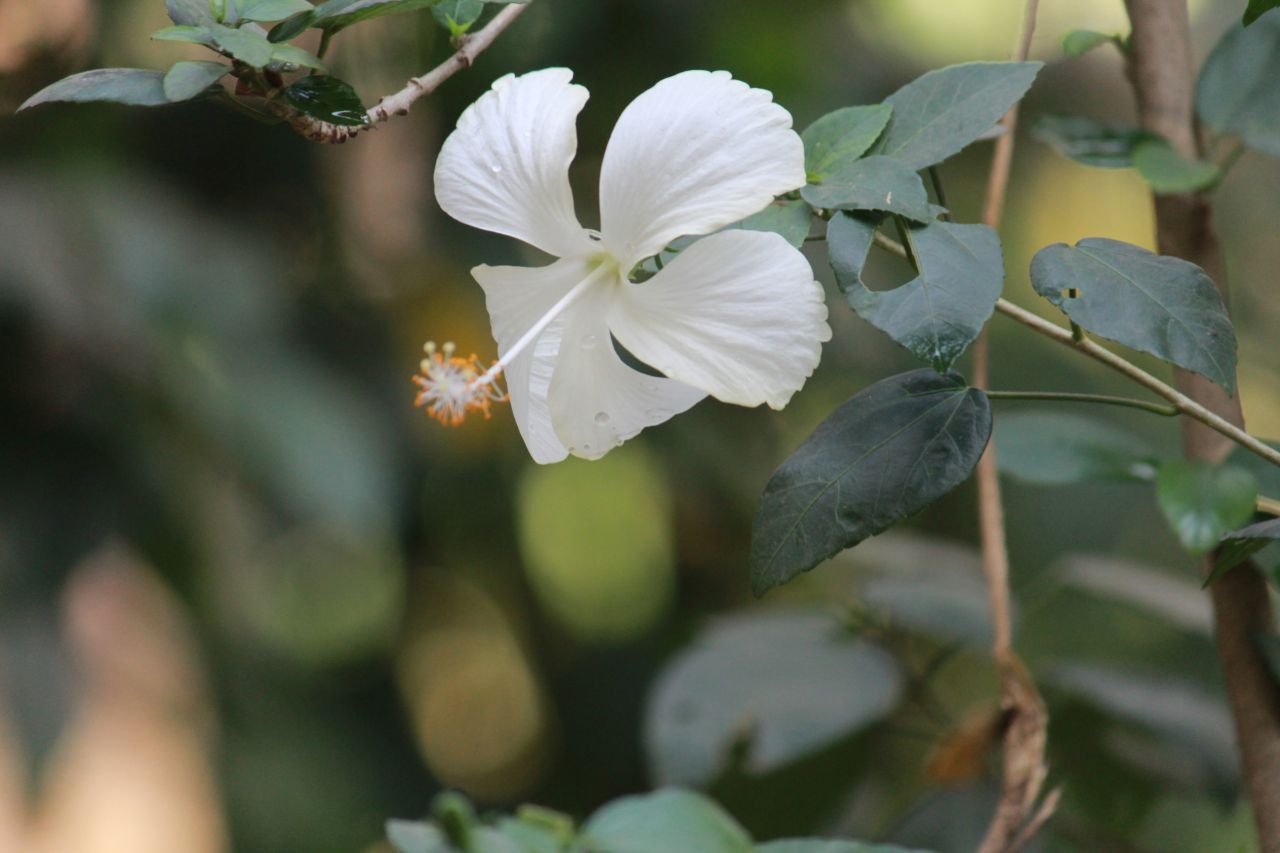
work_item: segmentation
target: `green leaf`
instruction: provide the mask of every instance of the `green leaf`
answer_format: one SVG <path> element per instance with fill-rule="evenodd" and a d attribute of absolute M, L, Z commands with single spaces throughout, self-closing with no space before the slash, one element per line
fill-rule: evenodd
<path fill-rule="evenodd" d="M 1024 482 L 1040 485 L 1060 485 L 1089 482 L 1149 482 L 1155 478 L 1158 461 L 1142 441 L 1131 433 L 1107 422 L 1055 411 L 1041 410 L 1002 413 L 995 420 L 995 436 L 1000 471 Z"/>
<path fill-rule="evenodd" d="M 805 202 L 796 200 L 779 200 L 771 203 L 763 210 L 727 227 L 723 230 L 737 229 L 770 232 L 780 234 L 795 248 L 802 247 L 808 235 L 812 214 L 810 208 Z"/>
<path fill-rule="evenodd" d="M 298 14 L 311 12 L 313 8 L 311 3 L 306 0 L 235 0 L 239 17 L 245 20 L 261 22 L 278 21 L 289 18 Z"/>
<path fill-rule="evenodd" d="M 484 10 L 484 0 L 439 0 L 431 9 L 432 15 L 439 25 L 447 29 L 452 37 L 457 37 L 466 33 L 480 17 Z"/>
<path fill-rule="evenodd" d="M 1272 518 L 1225 534 L 1222 539 L 1217 560 L 1213 570 L 1204 583 L 1206 588 L 1222 574 L 1243 563 L 1259 551 L 1280 539 L 1280 518 Z"/>
<path fill-rule="evenodd" d="M 284 96 L 288 103 L 306 115 L 343 126 L 360 126 L 368 123 L 367 113 L 357 94 L 351 86 L 338 78 L 328 75 L 312 75 L 297 80 L 285 90 Z"/>
<path fill-rule="evenodd" d="M 916 170 L 938 163 L 959 151 L 991 129 L 1027 91 L 1043 63 L 1037 62 L 978 62 L 956 65 L 929 72 L 900 89 L 886 100 L 893 109 L 887 128 L 873 152 L 894 157 Z"/>
<path fill-rule="evenodd" d="M 1108 42 L 1114 42 L 1119 44 L 1119 37 L 1117 36 L 1090 30 L 1073 30 L 1064 35 L 1061 42 L 1064 53 L 1069 57 L 1077 57 L 1086 53 L 1095 48 Z"/>
<path fill-rule="evenodd" d="M 1187 193 L 1209 188 L 1215 185 L 1221 177 L 1220 169 L 1213 163 L 1186 158 L 1172 147 L 1165 139 L 1149 136 L 1137 142 L 1132 153 L 1133 165 L 1156 193 Z"/>
<path fill-rule="evenodd" d="M 961 376 L 924 369 L 882 379 L 839 406 L 777 471 L 767 484 L 754 525 L 750 558 L 753 590 L 760 595 L 929 505 L 968 478 L 991 434 L 990 403 L 981 391 L 967 387 Z"/>
<path fill-rule="evenodd" d="M 173 65 L 163 77 L 163 91 L 170 102 L 179 102 L 189 100 L 201 94 L 232 70 L 226 63 L 201 61 L 183 61 Z"/>
<path fill-rule="evenodd" d="M 432 825 L 422 822 L 392 819 L 387 821 L 386 830 L 388 839 L 399 853 L 455 853 L 454 848 L 450 845 L 442 832 Z"/>
<path fill-rule="evenodd" d="M 269 41 L 263 33 L 246 28 L 237 29 L 216 23 L 200 27 L 184 26 L 167 27 L 152 34 L 153 39 L 201 44 L 239 60 L 255 68 L 263 68 L 271 62 L 276 46 Z"/>
<path fill-rule="evenodd" d="M 213 36 L 209 25 L 192 26 L 186 25 L 180 25 L 163 28 L 152 33 L 150 37 L 154 40 L 172 41 L 199 44 L 213 47 Z"/>
<path fill-rule="evenodd" d="M 199 26 L 215 23 L 208 0 L 166 0 L 166 9 L 170 18 L 175 25 L 192 26 Z"/>
<path fill-rule="evenodd" d="M 828 250 L 837 281 L 856 313 L 942 373 L 947 370 L 977 336 L 991 315 L 1002 290 L 1004 271 L 1001 249 L 997 235 L 988 226 L 937 221 L 908 229 L 908 242 L 920 268 L 918 277 L 890 291 L 872 291 L 862 282 L 861 273 L 872 238 L 867 221 L 846 214 L 833 217 L 827 229 Z"/>
<path fill-rule="evenodd" d="M 845 107 L 826 114 L 809 125 L 802 134 L 805 151 L 806 169 L 809 174 L 822 178 L 836 171 L 865 154 L 884 130 L 893 111 L 889 104 L 874 105 Z"/>
<path fill-rule="evenodd" d="M 1157 501 L 1164 516 L 1185 548 L 1193 554 L 1203 554 L 1217 546 L 1224 535 L 1245 523 L 1253 516 L 1257 494 L 1256 479 L 1246 470 L 1230 466 L 1216 466 L 1200 461 L 1173 459 L 1165 462 L 1161 467 L 1156 480 Z"/>
<path fill-rule="evenodd" d="M 279 43 L 288 41 L 300 35 L 314 24 L 314 10 L 295 15 L 280 22 L 269 31 L 267 37 L 272 43 Z"/>
<path fill-rule="evenodd" d="M 325 65 L 320 59 L 310 52 L 292 45 L 283 44 L 274 46 L 271 57 L 273 63 L 285 63 L 314 70 L 325 71 Z"/>
<path fill-rule="evenodd" d="M 750 837 L 720 806 L 700 794 L 679 789 L 662 789 L 650 794 L 625 797 L 611 802 L 593 814 L 583 827 L 588 849 L 620 853 L 672 853 L 676 851 L 697 851 L 701 853 L 750 853 L 752 846 Z"/>
<path fill-rule="evenodd" d="M 438 0 L 327 0 L 315 7 L 311 25 L 336 32 L 353 24 L 385 15 L 408 12 L 433 7 Z"/>
<path fill-rule="evenodd" d="M 787 839 L 758 844 L 754 847 L 755 853 L 928 853 L 928 851 L 911 849 L 889 844 L 875 844 L 856 841 L 819 839 Z"/>
<path fill-rule="evenodd" d="M 1280 8 L 1280 0 L 1250 0 L 1242 19 L 1242 26 L 1247 27 L 1256 21 L 1266 12 L 1276 8 Z"/>
<path fill-rule="evenodd" d="M 1040 250 L 1033 259 L 1030 272 L 1034 289 L 1088 331 L 1200 374 L 1234 393 L 1236 365 L 1236 340 L 1230 319 L 1214 283 L 1200 267 L 1178 258 L 1157 255 L 1139 246 L 1102 238 L 1086 238 L 1073 247 L 1058 243 Z"/>
<path fill-rule="evenodd" d="M 1197 112 L 1205 124 L 1220 132 L 1236 135 L 1248 147 L 1280 157 L 1280 87 L 1275 84 L 1280 78 L 1280 13 L 1272 11 L 1262 15 L 1247 29 L 1233 28 L 1226 33 L 1205 62 L 1197 84 L 1196 97 Z"/>
<path fill-rule="evenodd" d="M 659 676 L 649 698 L 644 725 L 644 739 L 652 777 L 660 784 L 708 785 L 727 769 L 733 756 L 742 750 L 742 769 L 751 775 L 768 773 L 823 748 L 887 715 L 899 702 L 902 676 L 894 659 L 870 643 L 851 637 L 827 614 L 792 611 L 764 611 L 713 621 Z"/>
<path fill-rule="evenodd" d="M 19 108 L 18 112 L 49 102 L 110 102 L 138 106 L 162 106 L 170 103 L 164 92 L 163 82 L 164 76 L 161 72 L 141 69 L 112 68 L 92 70 L 73 75 L 51 84 L 30 97 Z"/>
<path fill-rule="evenodd" d="M 1051 115 L 1039 116 L 1032 128 L 1033 136 L 1052 147 L 1061 154 L 1085 165 L 1104 168 L 1126 168 L 1132 166 L 1133 148 L 1148 135 L 1139 128 L 1109 125 L 1083 116 Z"/>
<path fill-rule="evenodd" d="M 856 160 L 823 179 L 821 184 L 809 184 L 802 188 L 801 197 L 816 208 L 844 210 L 870 210 L 895 213 L 924 223 L 932 218 L 926 190 L 919 176 L 913 169 L 893 158 L 882 156 L 872 156 Z"/>

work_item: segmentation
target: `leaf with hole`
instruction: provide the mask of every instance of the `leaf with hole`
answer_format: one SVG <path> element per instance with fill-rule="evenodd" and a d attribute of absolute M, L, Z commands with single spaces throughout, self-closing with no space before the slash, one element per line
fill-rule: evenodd
<path fill-rule="evenodd" d="M 361 126 L 368 123 L 368 117 L 360 98 L 351 86 L 338 78 L 328 75 L 312 75 L 297 80 L 285 90 L 284 96 L 288 103 L 303 113 L 321 120 L 344 126 Z"/>
<path fill-rule="evenodd" d="M 226 63 L 203 61 L 185 61 L 177 63 L 166 72 L 163 79 L 163 88 L 166 98 L 173 103 L 189 100 L 198 96 L 206 91 L 220 79 L 232 70 Z"/>
<path fill-rule="evenodd" d="M 92 70 L 73 75 L 51 84 L 30 97 L 19 107 L 19 112 L 42 104 L 56 102 L 109 102 L 137 106 L 161 106 L 171 103 L 164 90 L 162 72 L 140 69 L 111 68 Z"/>
<path fill-rule="evenodd" d="M 991 414 L 986 396 L 955 374 L 942 375 L 928 368 L 886 378 L 868 387 L 837 408 L 772 476 L 763 495 L 753 528 L 750 562 L 753 589 L 758 595 L 789 580 L 868 537 L 880 533 L 951 491 L 969 477 L 991 434 Z"/>
<path fill-rule="evenodd" d="M 886 130 L 872 153 L 892 156 L 916 170 L 941 162 L 987 133 L 1028 90 L 1043 64 L 1039 62 L 976 62 L 952 66 L 929 72 L 898 90 L 884 102 L 893 108 Z"/>
<path fill-rule="evenodd" d="M 697 851 L 701 853 L 751 853 L 752 842 L 745 830 L 715 802 L 695 792 L 671 788 L 614 800 L 597 811 L 586 821 L 581 830 L 586 849 L 622 853 L 672 853 L 676 851 Z"/>
<path fill-rule="evenodd" d="M 1236 366 L 1236 338 L 1226 309 L 1214 283 L 1200 267 L 1178 258 L 1158 255 L 1132 244 L 1101 238 L 1085 238 L 1073 247 L 1060 243 L 1041 249 L 1031 261 L 1031 278 L 1034 289 L 1088 331 L 1203 375 L 1234 394 Z"/>
<path fill-rule="evenodd" d="M 1033 136 L 1067 157 L 1085 165 L 1104 168 L 1127 168 L 1133 165 L 1133 148 L 1148 135 L 1139 128 L 1111 125 L 1082 116 L 1046 114 L 1039 117 L 1032 126 Z"/>
<path fill-rule="evenodd" d="M 840 210 L 866 210 L 895 213 L 916 221 L 925 222 L 932 218 L 928 197 L 920 177 L 913 169 L 890 157 L 871 156 L 852 162 L 822 179 L 822 183 L 805 185 L 801 191 L 802 198 L 813 207 Z"/>
<path fill-rule="evenodd" d="M 806 170 L 810 175 L 820 179 L 837 171 L 861 157 L 875 142 L 887 124 L 893 108 L 887 104 L 845 107 L 824 115 L 808 126 L 802 134 L 805 151 Z"/>
<path fill-rule="evenodd" d="M 1196 109 L 1202 121 L 1214 130 L 1238 136 L 1247 147 L 1280 157 L 1280 86 L 1276 82 L 1280 77 L 1280 11 L 1262 13 L 1248 28 L 1232 28 L 1224 35 L 1203 65 L 1196 88 Z"/>
<path fill-rule="evenodd" d="M 1150 482 L 1155 478 L 1159 459 L 1147 445 L 1134 434 L 1109 422 L 1078 415 L 1044 409 L 1001 413 L 995 420 L 995 439 L 1001 472 L 1027 483 L 1039 485 L 1060 485 L 1090 482 Z"/>
<path fill-rule="evenodd" d="M 897 663 L 882 650 L 849 634 L 828 614 L 799 611 L 764 611 L 714 620 L 660 673 L 649 696 L 644 721 L 644 741 L 652 777 L 662 784 L 707 785 L 728 770 L 735 755 L 741 755 L 739 769 L 750 775 L 765 774 L 818 751 L 888 715 L 900 699 L 902 677 Z"/>
<path fill-rule="evenodd" d="M 1256 479 L 1246 470 L 1226 465 L 1217 466 L 1204 462 L 1172 458 L 1162 465 L 1156 479 L 1156 497 L 1162 513 L 1184 547 L 1193 554 L 1203 554 L 1217 546 L 1224 535 L 1246 523 L 1253 515 L 1257 494 Z"/>
<path fill-rule="evenodd" d="M 940 372 L 946 371 L 977 336 L 992 314 L 1003 287 L 1004 267 L 998 236 L 988 226 L 935 221 L 923 227 L 909 227 L 907 234 L 908 243 L 920 269 L 917 277 L 890 291 L 873 291 L 862 282 L 861 274 L 872 239 L 872 229 L 868 220 L 844 214 L 833 217 L 827 229 L 828 249 L 836 279 L 855 312 Z"/>

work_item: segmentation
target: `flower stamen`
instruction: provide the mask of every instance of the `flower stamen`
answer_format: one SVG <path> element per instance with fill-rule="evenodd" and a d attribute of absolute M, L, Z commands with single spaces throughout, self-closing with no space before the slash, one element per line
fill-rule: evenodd
<path fill-rule="evenodd" d="M 419 374 L 412 379 L 421 389 L 416 399 L 417 406 L 426 408 L 428 414 L 443 425 L 457 426 L 463 423 L 469 411 L 481 411 L 486 419 L 491 417 L 491 403 L 507 401 L 508 395 L 496 382 L 501 369 L 496 363 L 486 371 L 475 354 L 464 358 L 453 355 L 457 349 L 451 341 L 439 347 L 432 341 L 424 345 L 425 358 L 421 361 Z"/>

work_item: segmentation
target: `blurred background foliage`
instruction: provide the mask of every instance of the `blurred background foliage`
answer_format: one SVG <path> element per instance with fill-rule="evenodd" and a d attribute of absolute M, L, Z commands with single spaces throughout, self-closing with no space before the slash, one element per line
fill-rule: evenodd
<path fill-rule="evenodd" d="M 832 299 L 834 337 L 815 376 L 783 414 L 704 403 L 594 463 L 531 464 L 507 411 L 450 432 L 413 410 L 410 376 L 428 337 L 492 357 L 483 297 L 466 272 L 476 263 L 531 262 L 511 241 L 456 225 L 435 208 L 429 180 L 437 148 L 461 110 L 501 74 L 564 64 L 591 90 L 572 178 L 588 201 L 613 119 L 631 98 L 660 78 L 688 67 L 722 68 L 775 94 L 802 126 L 836 106 L 876 102 L 922 71 L 951 62 L 1005 58 L 1023 5 L 1006 0 L 737 0 L 540 0 L 480 61 L 407 116 L 345 146 L 325 148 L 203 103 L 139 112 L 108 106 L 55 106 L 11 117 L 26 96 L 66 73 L 104 65 L 164 68 L 189 50 L 145 37 L 167 21 L 161 0 L 0 0 L 0 813 L 0 851 L 382 851 L 384 818 L 420 816 L 441 787 L 461 787 L 486 809 L 529 800 L 581 816 L 611 797 L 668 782 L 707 787 L 759 838 L 814 833 L 884 839 L 946 851 L 970 851 L 991 813 L 994 676 L 982 647 L 989 631 L 974 549 L 972 494 L 966 489 L 759 603 L 749 597 L 745 558 L 756 500 L 771 470 L 831 408 L 874 379 L 915 366 L 909 356 Z M 1050 488 L 1008 481 L 1019 645 L 1051 704 L 1051 765 L 1066 799 L 1039 850 L 1227 851 L 1250 843 L 1230 728 L 1193 563 L 1170 540 L 1147 486 L 1124 483 Z M 1034 306 L 1025 267 L 1037 247 L 1094 235 L 1152 244 L 1152 212 L 1145 185 L 1129 170 L 1088 170 L 1025 138 L 1016 156 L 1005 238 L 1009 296 Z M 1242 348 L 1241 387 L 1253 432 L 1280 437 L 1280 367 L 1273 358 L 1280 245 L 1268 237 L 1280 215 L 1277 163 L 1247 153 L 1217 194 Z M 1049 1 L 1043 7 L 1032 56 L 1049 62 L 1023 113 L 1074 112 L 1123 121 L 1134 109 L 1113 49 L 1063 62 L 1057 39 L 1069 29 L 1125 30 L 1120 0 Z M 447 39 L 426 13 L 371 21 L 336 38 L 330 66 L 371 101 L 448 53 Z M 1117 381 L 995 319 L 995 387 L 1122 391 Z M 990 149 L 980 143 L 941 168 L 959 220 L 975 220 Z M 1140 414 L 1089 411 L 1159 453 L 1177 448 L 1174 426 Z M 1241 2 L 1193 2 L 1200 57 L 1239 13 Z"/>

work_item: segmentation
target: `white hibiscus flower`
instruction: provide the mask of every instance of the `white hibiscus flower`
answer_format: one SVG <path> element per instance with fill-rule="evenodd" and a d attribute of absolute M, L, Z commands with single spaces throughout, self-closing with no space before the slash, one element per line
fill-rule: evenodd
<path fill-rule="evenodd" d="M 742 230 L 715 231 L 762 209 L 775 197 L 805 183 L 803 146 L 789 115 L 768 93 L 735 80 L 726 72 L 688 71 L 663 80 L 633 101 L 620 116 L 605 152 L 600 179 L 600 232 L 583 229 L 576 216 L 567 171 L 577 149 L 575 119 L 589 96 L 566 69 L 554 68 L 500 79 L 464 113 L 442 149 L 435 171 L 436 198 L 447 213 L 463 223 L 517 238 L 559 259 L 544 267 L 479 266 L 471 271 L 484 290 L 500 358 L 485 372 L 477 361 L 431 350 L 419 377 L 419 401 L 443 422 L 458 422 L 467 410 L 483 410 L 502 395 L 494 381 L 504 372 L 516 422 L 533 458 L 542 464 L 572 455 L 596 459 L 637 433 L 688 409 L 707 395 L 737 405 L 783 407 L 819 363 L 821 343 L 831 338 L 823 292 L 803 255 L 777 234 Z M 638 284 L 627 279 L 635 265 L 684 235 L 704 235 L 651 278 Z M 655 377 L 635 370 L 620 359 L 613 340 L 665 376 Z"/>

